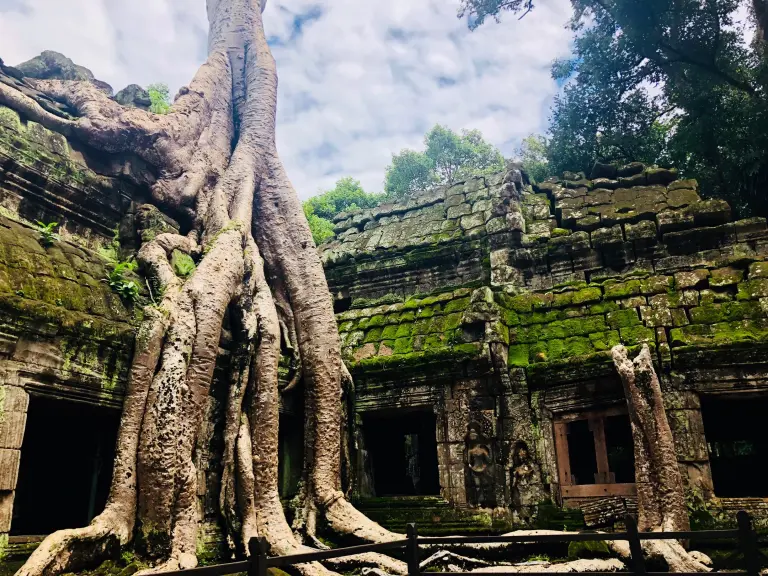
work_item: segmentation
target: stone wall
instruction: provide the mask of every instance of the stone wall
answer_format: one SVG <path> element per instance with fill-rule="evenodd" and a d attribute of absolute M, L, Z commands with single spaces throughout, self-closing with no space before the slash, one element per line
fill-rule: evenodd
<path fill-rule="evenodd" d="M 634 507 L 634 484 L 561 486 L 563 462 L 558 460 L 557 431 L 580 414 L 615 414 L 624 406 L 623 391 L 610 359 L 609 348 L 620 343 L 634 350 L 647 343 L 655 355 L 682 470 L 692 494 L 701 495 L 712 509 L 733 511 L 734 499 L 714 497 L 700 397 L 754 393 L 767 396 L 765 354 L 768 337 L 767 231 L 764 218 L 731 222 L 727 202 L 700 199 L 696 180 L 679 180 L 675 171 L 635 163 L 623 167 L 597 165 L 591 179 L 577 173 L 531 186 L 515 164 L 500 174 L 434 190 L 405 202 L 337 216 L 335 238 L 320 247 L 337 310 L 345 357 L 356 378 L 356 411 L 362 415 L 426 405 L 436 414 L 441 495 L 458 506 L 507 507 L 509 523 L 535 523 L 536 505 L 547 500 L 582 508 L 589 525 L 605 525 Z M 473 422 L 485 430 L 481 444 L 493 459 L 479 475 L 471 469 Z M 765 498 L 739 498 L 738 503 L 764 517 Z M 489 475 L 494 486 L 480 501 L 470 493 Z M 532 458 L 516 460 L 515 451 L 521 446 Z M 366 479 L 362 496 L 372 496 Z M 362 444 L 367 431 L 355 431 Z M 361 464 L 359 474 L 370 474 L 369 468 Z"/>

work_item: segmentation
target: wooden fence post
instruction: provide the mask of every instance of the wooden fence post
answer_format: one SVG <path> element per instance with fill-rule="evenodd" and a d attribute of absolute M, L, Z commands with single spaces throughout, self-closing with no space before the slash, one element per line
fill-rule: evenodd
<path fill-rule="evenodd" d="M 757 534 L 753 529 L 750 516 L 747 512 L 742 510 L 737 513 L 737 520 L 739 536 L 739 546 L 744 555 L 745 569 L 748 576 L 758 576 L 760 571 L 760 556 L 757 544 Z"/>
<path fill-rule="evenodd" d="M 250 564 L 248 572 L 248 576 L 266 576 L 267 570 L 267 543 L 265 537 L 254 537 L 249 540 L 248 546 L 250 557 Z"/>
<path fill-rule="evenodd" d="M 624 519 L 626 527 L 631 555 L 631 568 L 635 575 L 640 576 L 645 576 L 647 572 L 645 565 L 641 542 L 639 538 L 637 525 L 633 517 L 629 515 L 625 515 Z"/>
<path fill-rule="evenodd" d="M 419 564 L 419 553 L 417 528 L 415 523 L 407 523 L 407 537 L 408 541 L 406 545 L 406 558 L 408 570 L 408 576 L 419 576 L 420 571 Z"/>

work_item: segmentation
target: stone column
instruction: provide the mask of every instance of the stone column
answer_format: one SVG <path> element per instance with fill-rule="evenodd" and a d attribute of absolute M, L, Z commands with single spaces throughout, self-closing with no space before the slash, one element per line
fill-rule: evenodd
<path fill-rule="evenodd" d="M 0 385 L 0 556 L 7 541 L 7 535 L 10 530 L 14 497 L 18 476 L 22 442 L 24 435 L 29 399 L 27 392 L 21 386 L 5 385 Z"/>
<path fill-rule="evenodd" d="M 698 394 L 692 391 L 665 391 L 664 399 L 665 403 L 665 409 L 673 436 L 679 465 L 684 484 L 689 489 L 706 500 L 712 497 L 714 493 L 708 452 L 702 416 L 700 400 Z"/>

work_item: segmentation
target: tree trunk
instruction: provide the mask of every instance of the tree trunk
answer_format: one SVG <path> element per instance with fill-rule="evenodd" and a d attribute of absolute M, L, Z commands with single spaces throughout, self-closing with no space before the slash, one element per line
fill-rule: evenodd
<path fill-rule="evenodd" d="M 307 431 L 312 449 L 307 470 L 307 507 L 325 513 L 332 528 L 368 539 L 390 539 L 394 537 L 352 508 L 340 492 L 341 382 L 347 372 L 342 362 L 337 328 L 324 272 L 299 201 L 285 173 L 275 147 L 277 72 L 263 29 L 261 0 L 209 0 L 209 56 L 187 89 L 182 87 L 169 114 L 159 115 L 118 105 L 87 82 L 35 81 L 35 88 L 67 103 L 81 115 L 74 120 L 54 116 L 17 90 L 0 84 L 0 101 L 28 118 L 97 149 L 119 155 L 139 156 L 151 169 L 129 174 L 135 181 L 148 184 L 154 201 L 185 224 L 186 235 L 162 234 L 140 248 L 137 259 L 162 298 L 158 305 L 146 308 L 146 319 L 140 327 L 123 410 L 110 496 L 104 511 L 85 528 L 60 531 L 48 536 L 19 571 L 20 576 L 69 572 L 94 563 L 136 539 L 135 548 L 159 571 L 196 566 L 195 548 L 198 523 L 194 452 L 212 379 L 225 312 L 232 314 L 236 338 L 225 426 L 224 468 L 220 506 L 232 539 L 243 551 L 250 536 L 264 535 L 277 555 L 305 550 L 285 520 L 277 489 L 278 413 L 278 365 L 282 327 L 296 354 L 312 410 L 307 410 Z M 168 260 L 175 249 L 196 258 L 198 267 L 186 282 L 176 277 Z M 352 561 L 404 573 L 403 563 L 366 554 Z M 300 567 L 304 573 L 321 574 L 326 570 L 318 564 Z"/>
<path fill-rule="evenodd" d="M 632 431 L 635 459 L 635 482 L 637 487 L 639 516 L 638 527 L 641 531 L 657 530 L 670 531 L 686 531 L 690 529 L 681 475 L 677 461 L 672 433 L 665 412 L 660 384 L 654 368 L 648 345 L 644 346 L 633 362 L 628 358 L 626 349 L 620 345 L 613 348 L 612 356 L 624 388 Z"/>

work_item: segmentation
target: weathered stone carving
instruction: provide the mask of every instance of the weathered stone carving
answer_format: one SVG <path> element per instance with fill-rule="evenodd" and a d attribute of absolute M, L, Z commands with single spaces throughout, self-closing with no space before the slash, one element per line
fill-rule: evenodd
<path fill-rule="evenodd" d="M 470 506 L 492 508 L 496 506 L 495 487 L 495 463 L 493 442 L 488 433 L 488 422 L 485 427 L 482 422 L 474 421 L 469 423 L 466 439 L 465 463 L 468 469 L 467 480 L 467 501 Z"/>

